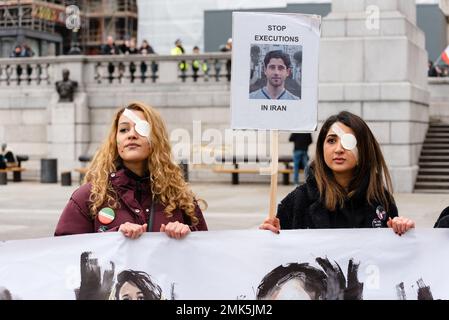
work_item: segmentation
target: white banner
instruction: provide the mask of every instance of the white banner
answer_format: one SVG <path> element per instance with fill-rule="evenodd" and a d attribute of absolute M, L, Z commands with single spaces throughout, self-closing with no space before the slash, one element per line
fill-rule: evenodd
<path fill-rule="evenodd" d="M 231 87 L 231 128 L 236 129 L 269 129 L 299 131 L 315 131 L 317 124 L 318 82 L 318 66 L 321 17 L 316 15 L 308 15 L 284 13 L 267 13 L 233 12 L 232 82 Z"/>
<path fill-rule="evenodd" d="M 250 300 L 257 299 L 361 299 L 449 299 L 449 249 L 449 230 L 439 229 L 412 230 L 400 238 L 389 229 L 356 229 L 350 230 L 303 230 L 281 231 L 280 235 L 258 230 L 207 232 L 194 232 L 182 240 L 174 240 L 161 233 L 147 233 L 137 240 L 129 240 L 119 233 L 94 234 L 2 242 L 0 248 L 0 299 L 76 299 L 77 295 L 79 299 L 129 299 L 133 298 L 178 300 L 183 299 L 231 299 Z"/>

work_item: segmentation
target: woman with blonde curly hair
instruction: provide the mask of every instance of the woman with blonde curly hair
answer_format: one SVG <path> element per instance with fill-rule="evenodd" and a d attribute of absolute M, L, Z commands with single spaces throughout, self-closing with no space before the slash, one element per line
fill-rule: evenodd
<path fill-rule="evenodd" d="M 184 237 L 191 231 L 207 231 L 207 226 L 197 200 L 185 181 L 180 167 L 174 162 L 166 128 L 163 120 L 156 110 L 139 102 L 133 102 L 116 112 L 109 135 L 95 155 L 87 173 L 83 185 L 73 193 L 61 216 L 55 231 L 55 236 L 98 232 L 121 231 L 127 238 L 139 238 L 144 231 L 164 232 L 170 237 L 179 239 Z"/>

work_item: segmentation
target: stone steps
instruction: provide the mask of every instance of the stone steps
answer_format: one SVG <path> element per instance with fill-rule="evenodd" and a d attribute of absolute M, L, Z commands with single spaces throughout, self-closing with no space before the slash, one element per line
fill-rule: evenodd
<path fill-rule="evenodd" d="M 444 127 L 440 128 L 432 128 L 428 130 L 429 135 L 430 134 L 439 133 L 449 133 L 449 127 Z"/>
<path fill-rule="evenodd" d="M 422 175 L 420 171 L 420 174 L 418 175 L 417 182 L 449 182 L 449 175 L 444 175 L 438 174 L 432 175 L 428 173 L 425 176 L 424 172 Z"/>
<path fill-rule="evenodd" d="M 449 156 L 449 146 L 448 149 L 424 149 L 421 154 L 424 156 L 428 155 L 443 156 Z"/>
<path fill-rule="evenodd" d="M 449 137 L 447 138 L 427 138 L 427 136 L 424 142 L 426 144 L 449 144 Z"/>
<path fill-rule="evenodd" d="M 428 175 L 448 175 L 449 177 L 449 168 L 420 168 L 419 170 L 419 174 Z"/>
<path fill-rule="evenodd" d="M 424 193 L 449 193 L 449 125 L 445 124 L 441 124 L 431 123 L 430 125 L 424 142 L 419 161 L 419 167 L 420 167 L 415 185 L 415 192 Z"/>
<path fill-rule="evenodd" d="M 429 139 L 436 138 L 449 138 L 449 132 L 434 132 L 430 133 L 428 132 L 426 136 L 426 138 L 431 138 Z"/>
<path fill-rule="evenodd" d="M 432 162 L 428 161 L 430 162 L 420 162 L 419 165 L 420 169 L 449 169 L 449 163 L 441 162 Z"/>
<path fill-rule="evenodd" d="M 431 155 L 427 155 L 425 156 L 421 156 L 420 158 L 420 162 L 448 162 L 449 164 L 449 156 L 439 156 Z"/>
<path fill-rule="evenodd" d="M 437 149 L 447 150 L 449 149 L 449 145 L 443 144 L 432 144 L 431 143 L 423 145 L 423 150 L 439 150 Z"/>
<path fill-rule="evenodd" d="M 417 182 L 415 185 L 415 189 L 448 189 L 449 192 L 449 182 L 427 182 L 423 181 L 425 182 Z"/>
<path fill-rule="evenodd" d="M 415 186 L 415 193 L 421 193 L 438 194 L 449 194 L 449 189 L 443 189 L 425 188 L 416 188 Z"/>

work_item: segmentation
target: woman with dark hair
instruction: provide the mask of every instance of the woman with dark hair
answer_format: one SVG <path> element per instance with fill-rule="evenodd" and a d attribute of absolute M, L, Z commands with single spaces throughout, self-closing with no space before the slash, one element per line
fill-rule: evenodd
<path fill-rule="evenodd" d="M 111 300 L 162 300 L 162 291 L 160 287 L 152 281 L 150 276 L 146 273 L 142 271 L 124 270 L 118 274 L 116 283 L 113 291 L 111 295 Z"/>
<path fill-rule="evenodd" d="M 317 142 L 315 159 L 311 166 L 306 183 L 298 187 L 280 202 L 276 218 L 267 218 L 260 227 L 278 233 L 280 229 L 360 228 L 370 228 L 391 227 L 399 236 L 416 225 L 412 220 L 402 217 L 398 217 L 398 211 L 394 201 L 390 175 L 379 145 L 366 123 L 359 117 L 349 112 L 344 111 L 336 115 L 329 117 L 322 126 Z"/>

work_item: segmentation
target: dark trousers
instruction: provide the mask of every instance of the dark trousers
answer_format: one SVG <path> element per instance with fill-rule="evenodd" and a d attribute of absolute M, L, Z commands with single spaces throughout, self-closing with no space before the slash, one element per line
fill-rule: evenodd
<path fill-rule="evenodd" d="M 300 168 L 304 168 L 304 172 L 305 178 L 304 180 L 306 180 L 308 173 L 308 164 L 309 158 L 306 150 L 295 150 L 293 155 L 294 169 L 294 182 L 295 184 L 299 184 L 299 170 Z"/>

